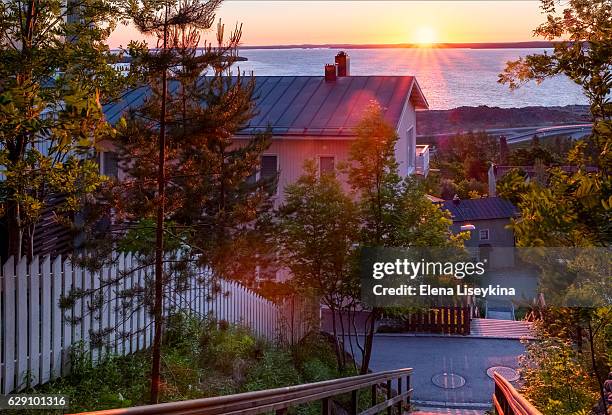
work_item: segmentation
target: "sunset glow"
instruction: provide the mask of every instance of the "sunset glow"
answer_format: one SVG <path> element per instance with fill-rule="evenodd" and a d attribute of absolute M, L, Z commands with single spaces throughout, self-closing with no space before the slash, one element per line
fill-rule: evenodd
<path fill-rule="evenodd" d="M 537 40 L 533 38 L 532 31 L 542 20 L 538 1 L 375 1 L 236 1 L 226 0 L 220 7 L 216 16 L 231 26 L 236 22 L 243 23 L 242 45 L 290 45 L 335 43 L 378 44 L 417 43 L 421 44 L 465 42 L 503 42 Z M 132 39 L 145 38 L 133 27 L 118 26 L 109 41 L 111 47 L 124 46 Z M 203 35 L 208 40 L 215 41 L 214 33 L 210 31 Z"/>
<path fill-rule="evenodd" d="M 414 42 L 418 44 L 423 47 L 429 46 L 436 42 L 437 38 L 435 30 L 429 26 L 421 26 L 416 29 L 414 38 Z"/>

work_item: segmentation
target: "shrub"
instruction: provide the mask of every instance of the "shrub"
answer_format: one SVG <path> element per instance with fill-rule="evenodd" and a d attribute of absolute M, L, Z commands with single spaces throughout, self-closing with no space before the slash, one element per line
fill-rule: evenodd
<path fill-rule="evenodd" d="M 248 329 L 227 324 L 220 324 L 210 319 L 203 321 L 192 315 L 179 313 L 168 316 L 162 349 L 162 373 L 161 400 L 166 402 L 191 399 L 294 385 L 302 382 L 314 382 L 338 377 L 333 348 L 329 338 L 319 334 L 310 334 L 291 350 L 273 348 L 263 340 L 255 338 Z M 126 356 L 108 354 L 102 355 L 96 365 L 83 345 L 79 344 L 73 348 L 71 356 L 72 371 L 69 375 L 35 388 L 30 392 L 64 394 L 71 397 L 70 408 L 71 412 L 89 411 L 142 405 L 148 402 L 150 359 L 150 351 L 144 351 Z M 316 404 L 302 405 L 291 412 L 306 415 L 320 412 L 320 405 Z M 26 411 L 17 413 L 31 415 Z"/>
<path fill-rule="evenodd" d="M 243 389 L 246 391 L 253 391 L 293 385 L 300 383 L 300 376 L 293 363 L 292 357 L 290 353 L 279 349 L 270 349 L 265 351 L 261 360 L 257 362 L 253 368 L 249 372 L 246 383 Z"/>
<path fill-rule="evenodd" d="M 197 366 L 197 359 L 192 355 L 187 354 L 179 349 L 169 349 L 162 352 L 162 375 L 164 382 L 161 389 L 163 401 L 174 401 L 201 398 L 201 393 L 200 388 L 202 373 L 202 369 Z"/>
<path fill-rule="evenodd" d="M 521 393 L 545 415 L 575 415 L 587 413 L 597 399 L 597 388 L 582 367 L 576 352 L 569 343 L 557 338 L 544 338 L 528 345 L 526 354 L 521 357 L 521 376 L 525 380 Z"/>
<path fill-rule="evenodd" d="M 314 359 L 306 361 L 303 365 L 302 374 L 305 382 L 315 382 L 327 380 L 335 378 L 337 374 L 337 372 L 333 367 L 326 364 L 318 358 L 314 358 Z"/>
<path fill-rule="evenodd" d="M 201 363 L 206 366 L 210 366 L 215 368 L 226 374 L 231 374 L 234 367 L 234 362 L 240 359 L 245 359 L 254 357 L 261 353 L 261 346 L 251 334 L 249 330 L 238 326 L 227 326 L 227 328 L 218 330 L 214 327 L 208 326 L 208 329 L 202 332 L 200 338 Z"/>
<path fill-rule="evenodd" d="M 301 340 L 294 349 L 294 357 L 296 365 L 301 371 L 305 365 L 309 360 L 317 360 L 322 364 L 330 368 L 336 368 L 337 364 L 334 350 L 333 339 L 320 333 L 311 332 Z"/>
<path fill-rule="evenodd" d="M 168 318 L 166 326 L 166 331 L 164 335 L 164 348 L 174 350 L 190 356 L 198 356 L 200 349 L 200 338 L 203 332 L 210 328 L 210 324 L 208 320 L 202 320 L 195 316 L 180 312 L 171 314 Z"/>
<path fill-rule="evenodd" d="M 72 369 L 70 374 L 55 381 L 37 388 L 36 393 L 64 394 L 71 397 L 70 410 L 74 412 L 132 406 L 144 401 L 148 390 L 148 377 L 149 361 L 146 355 L 139 353 L 127 357 L 103 354 L 95 365 L 92 359 L 91 354 L 85 351 L 82 342 L 71 349 L 71 363 Z"/>

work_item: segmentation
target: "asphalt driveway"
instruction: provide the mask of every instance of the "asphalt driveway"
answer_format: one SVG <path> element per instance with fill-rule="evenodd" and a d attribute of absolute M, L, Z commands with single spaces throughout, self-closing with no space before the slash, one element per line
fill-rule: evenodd
<path fill-rule="evenodd" d="M 411 367 L 415 369 L 410 381 L 414 390 L 413 400 L 444 403 L 450 406 L 454 404 L 490 404 L 493 391 L 493 381 L 487 376 L 486 371 L 489 367 L 496 366 L 518 367 L 518 356 L 524 352 L 524 347 L 519 340 L 476 338 L 454 336 L 450 337 L 419 337 L 396 335 L 375 335 L 371 368 L 374 371 Z M 465 384 L 455 389 L 444 389 L 432 384 L 432 377 L 445 372 L 459 375 L 465 379 Z"/>

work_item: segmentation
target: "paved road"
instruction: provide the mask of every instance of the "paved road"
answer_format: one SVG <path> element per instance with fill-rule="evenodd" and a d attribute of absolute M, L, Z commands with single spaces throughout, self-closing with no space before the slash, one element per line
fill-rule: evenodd
<path fill-rule="evenodd" d="M 487 367 L 496 366 L 518 367 L 518 356 L 524 352 L 524 346 L 517 340 L 471 338 L 455 337 L 408 337 L 385 335 L 375 336 L 371 367 L 373 371 L 387 370 L 408 367 L 412 367 L 414 371 L 411 381 L 414 392 L 413 399 L 420 401 L 445 402 L 450 406 L 455 403 L 463 404 L 470 403 L 490 403 L 493 390 L 493 382 L 486 374 Z M 431 380 L 433 376 L 445 372 L 452 372 L 465 378 L 465 385 L 456 389 L 443 389 L 434 385 Z"/>

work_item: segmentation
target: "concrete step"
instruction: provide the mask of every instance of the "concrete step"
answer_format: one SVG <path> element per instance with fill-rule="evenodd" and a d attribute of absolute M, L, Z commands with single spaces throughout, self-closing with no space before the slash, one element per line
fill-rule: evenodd
<path fill-rule="evenodd" d="M 522 339 L 520 338 L 534 339 L 531 328 L 532 323 L 524 321 L 498 320 L 493 319 L 474 318 L 471 322 L 471 336 L 510 339 Z"/>
<path fill-rule="evenodd" d="M 409 415 L 443 415 L 441 414 L 450 415 L 485 415 L 486 412 L 483 410 L 463 409 L 441 408 L 423 408 L 425 409 L 420 409 L 414 412 L 410 412 Z"/>

